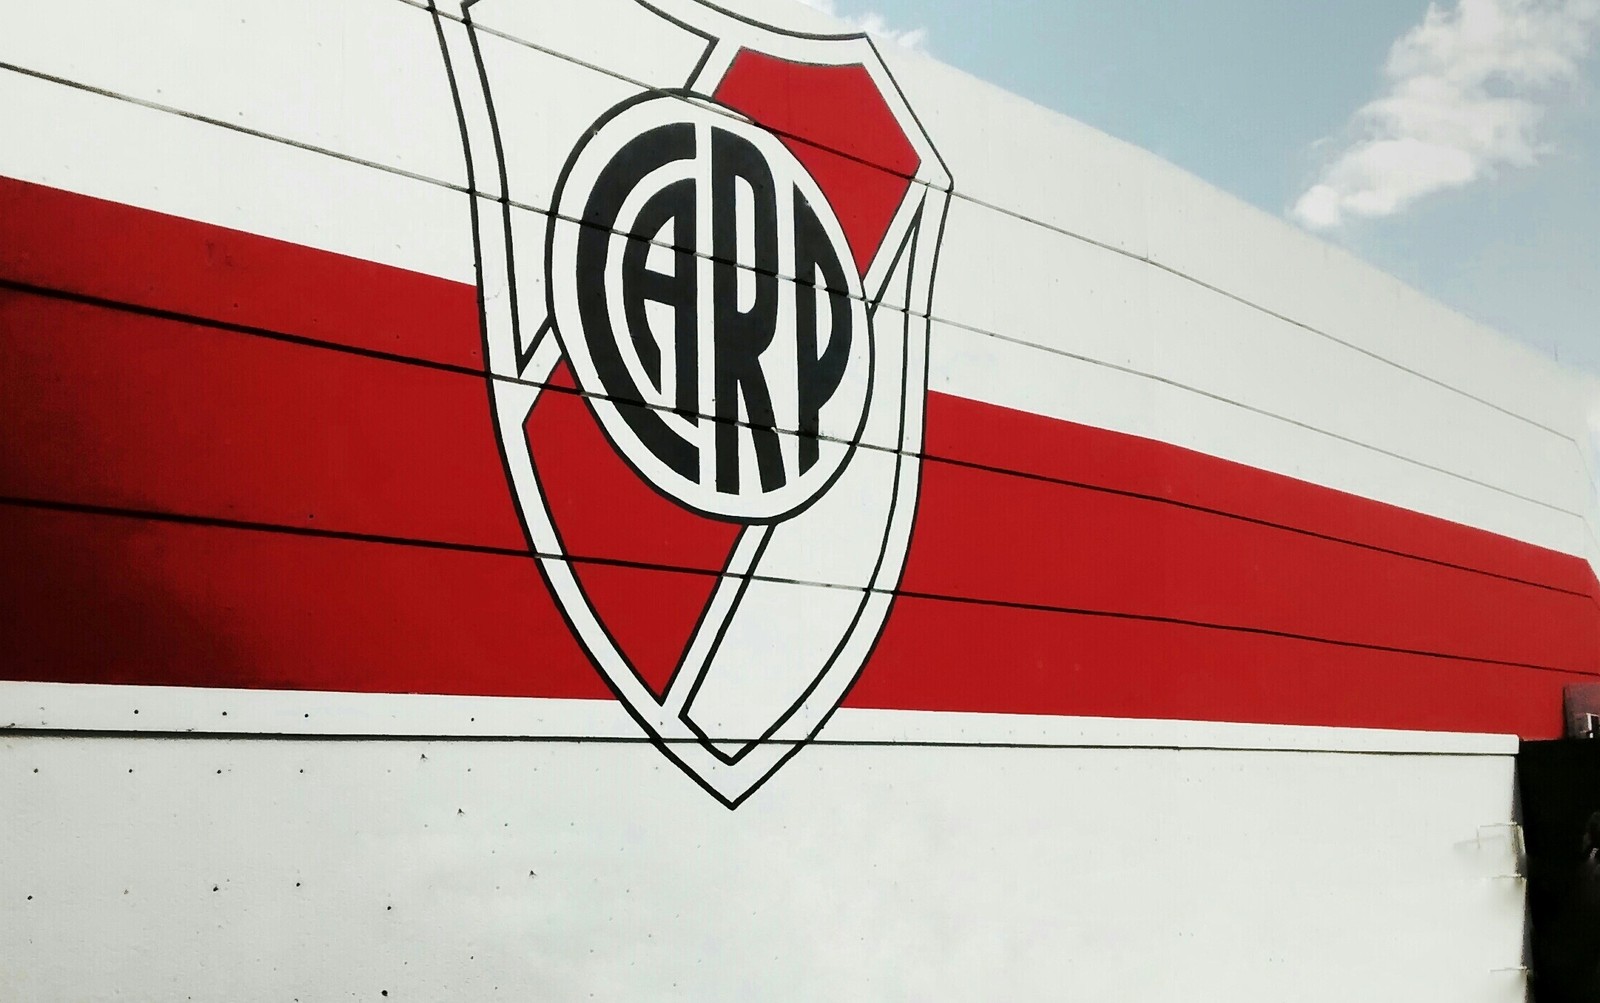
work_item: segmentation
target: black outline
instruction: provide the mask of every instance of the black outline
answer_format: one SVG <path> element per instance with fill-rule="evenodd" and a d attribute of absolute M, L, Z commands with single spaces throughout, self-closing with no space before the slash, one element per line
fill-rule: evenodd
<path fill-rule="evenodd" d="M 716 590 L 715 586 L 704 605 L 685 643 L 685 649 L 680 655 L 658 697 L 658 701 L 664 701 L 678 679 L 684 667 L 688 649 L 699 635 L 710 613 Z M 744 539 L 743 532 L 735 541 L 721 570 L 712 574 L 720 581 L 730 578 L 754 578 L 752 571 L 765 549 L 770 538 L 769 527 L 760 527 L 757 531 L 763 533 L 763 537 L 756 545 L 756 552 L 752 557 L 746 570 L 742 572 L 730 571 L 733 559 Z M 739 597 L 743 594 L 742 588 L 734 601 L 736 606 Z M 650 686 L 645 685 L 646 691 L 652 691 Z"/>
<path fill-rule="evenodd" d="M 531 552 L 538 553 L 525 512 L 522 499 L 518 498 L 504 439 L 500 429 L 502 424 L 492 368 L 491 336 L 483 290 L 483 262 L 474 184 L 472 225 L 474 230 L 474 248 L 478 273 L 480 320 L 490 412 L 494 426 L 495 440 L 501 457 L 505 481 L 513 496 L 513 506 Z M 576 643 L 582 648 L 604 683 L 618 702 L 635 721 L 640 728 L 670 760 L 678 763 L 680 769 L 720 800 L 720 795 L 693 771 L 671 754 L 668 746 L 642 714 L 622 692 L 617 683 L 604 668 L 602 660 L 597 658 L 573 620 L 542 559 L 536 558 L 534 562 L 554 606 Z M 494 137 L 495 154 L 502 182 L 502 203 L 508 246 L 513 237 L 510 221 L 510 195 L 503 147 L 497 118 L 491 112 L 489 125 Z M 490 102 L 487 71 L 476 36 L 469 5 L 463 8 L 463 26 L 470 39 L 486 103 Z M 453 72 L 449 67 L 448 52 L 446 48 L 446 68 L 452 75 L 452 91 L 458 98 L 457 111 L 462 117 L 462 135 L 465 154 L 470 164 L 473 154 L 464 116 L 455 87 Z M 621 650 L 602 621 L 590 606 L 590 614 L 611 646 L 620 656 Z M 590 600 L 574 570 L 572 579 L 587 606 Z M 518 277 L 508 262 L 507 284 L 515 287 Z M 549 522 L 558 544 L 562 545 L 559 529 L 550 517 Z M 547 313 L 546 322 L 559 343 L 559 331 L 555 331 L 551 314 Z M 538 475 L 530 446 L 528 451 L 530 464 L 537 483 Z M 624 655 L 622 660 L 637 677 L 637 671 Z M 543 389 L 535 389 L 533 400 L 535 406 Z M 513 331 L 519 330 L 520 318 L 514 318 Z M 429 0 L 430 8 L 434 8 L 436 21 L 439 16 L 433 0 Z M 444 46 L 444 34 L 440 27 L 440 42 Z M 527 421 L 524 415 L 519 422 L 519 427 Z M 652 692 L 647 683 L 644 687 L 646 692 Z M 535 342 L 542 340 L 543 326 L 540 337 L 536 337 Z"/>
<path fill-rule="evenodd" d="M 588 406 L 590 414 L 613 449 L 635 475 L 663 499 L 702 518 L 741 525 L 775 525 L 804 513 L 829 491 L 849 466 L 864 431 L 870 407 L 864 407 L 856 429 L 849 438 L 815 436 L 819 440 L 846 444 L 846 454 L 824 483 L 795 506 L 775 515 L 760 517 L 736 516 L 702 509 L 666 491 L 643 473 L 628 452 L 616 443 L 606 422 L 602 420 L 595 403 L 602 400 L 614 408 L 619 404 L 647 407 L 677 414 L 676 408 L 583 389 L 575 371 L 571 374 Z M 868 355 L 867 391 L 869 405 L 878 363 L 873 321 L 877 302 L 868 299 L 863 280 L 859 297 L 855 290 L 833 290 L 767 270 L 701 253 L 700 249 L 659 243 L 626 231 L 610 229 L 550 211 L 544 242 L 546 324 L 553 332 L 572 371 L 566 337 L 555 322 L 555 263 L 554 244 L 558 227 L 575 223 L 630 240 L 642 240 L 650 244 L 693 253 L 696 258 L 728 265 L 758 274 L 770 275 L 799 289 L 825 289 L 862 302 L 866 308 Z M 561 168 L 551 195 L 552 207 L 561 202 L 572 170 L 589 144 L 607 125 L 633 107 L 679 94 L 717 104 L 710 98 L 691 92 L 660 91 L 634 95 L 606 110 L 580 137 Z M 735 426 L 766 429 L 750 422 L 734 420 Z M 715 423 L 728 423 L 728 419 L 696 414 L 696 418 L 708 418 Z M 762 130 L 762 126 L 740 115 L 740 121 Z"/>
<path fill-rule="evenodd" d="M 813 679 L 783 714 L 756 739 L 746 744 L 730 757 L 707 742 L 711 753 L 730 765 L 738 764 L 749 752 L 768 741 L 787 724 L 831 674 L 845 647 L 854 639 L 873 595 L 884 591 L 870 587 L 881 572 L 887 558 L 896 515 L 907 499 L 902 498 L 901 482 L 907 463 L 921 464 L 921 458 L 898 451 L 889 496 L 889 504 L 878 554 L 857 608 L 842 636 Z M 910 318 L 908 314 L 901 335 L 903 344 L 900 394 L 897 408 L 899 445 L 904 447 L 911 393 L 909 367 L 911 335 Z M 891 592 L 883 617 L 862 661 L 842 691 L 833 708 L 821 715 L 809 736 L 814 738 L 848 694 L 864 670 L 893 609 L 895 595 Z M 910 245 L 910 252 L 906 270 L 907 288 L 915 279 L 916 244 L 921 232 L 922 213 L 927 205 L 924 195 L 906 239 L 894 253 L 893 261 L 897 264 Z M 763 777 L 750 787 L 750 793 L 760 786 L 807 743 L 801 740 L 789 754 L 779 759 Z M 695 734 L 705 734 L 687 718 L 703 674 L 685 701 L 681 717 Z M 912 508 L 912 529 L 920 496 L 920 471 L 917 488 L 909 502 Z M 707 656 L 707 668 L 727 628 L 726 622 Z M 901 558 L 901 571 L 903 575 L 905 556 L 910 554 L 910 536 L 908 531 L 905 553 Z M 924 378 L 920 403 L 925 411 L 927 391 Z M 758 569 L 759 552 L 751 566 L 752 573 Z M 742 585 L 735 604 L 745 591 Z"/>
<path fill-rule="evenodd" d="M 552 209 L 546 231 L 545 250 L 547 282 L 546 297 L 546 320 L 541 328 L 541 335 L 546 328 L 550 329 L 565 353 L 565 340 L 559 325 L 554 323 L 554 282 L 549 279 L 554 266 L 553 245 L 555 229 L 564 217 L 554 211 L 554 206 L 559 205 L 574 165 L 580 153 L 586 148 L 588 140 L 606 124 L 627 109 L 643 102 L 664 95 L 658 90 L 648 88 L 644 94 L 631 97 L 608 110 L 577 142 L 562 167 L 552 195 Z M 875 566 L 869 582 L 875 581 L 882 570 L 886 559 L 890 539 L 895 523 L 895 515 L 903 504 L 901 482 L 906 470 L 906 463 L 921 463 L 920 456 L 907 455 L 904 450 L 907 424 L 907 408 L 912 405 L 909 398 L 912 391 L 909 385 L 910 334 L 911 316 L 908 311 L 902 311 L 904 318 L 901 334 L 903 341 L 901 385 L 897 410 L 899 422 L 898 444 L 894 451 L 897 455 L 894 467 L 894 477 L 889 508 Z M 884 285 L 870 305 L 871 309 L 868 318 L 869 328 L 887 291 L 895 269 L 900 266 L 901 258 L 909 244 L 912 258 L 906 265 L 906 281 L 909 290 L 915 278 L 916 252 L 924 220 L 923 214 L 927 200 L 934 191 L 944 198 L 945 212 L 948 213 L 949 192 L 921 182 L 922 191 L 920 197 L 915 196 L 915 186 L 920 183 L 912 177 L 897 209 L 897 217 L 913 199 L 918 206 L 907 223 L 906 231 L 890 259 L 889 267 L 884 276 Z M 871 588 L 862 591 L 862 598 L 855 615 L 832 654 L 826 661 L 811 684 L 801 696 L 768 732 L 765 737 L 770 738 L 771 734 L 787 723 L 829 674 L 846 644 L 853 640 L 859 631 L 861 620 L 871 600 Z M 665 742 L 657 742 L 659 747 L 701 786 L 730 808 L 734 808 L 757 789 L 805 743 L 799 743 L 787 754 L 779 758 L 772 768 L 751 784 L 747 785 L 740 795 L 730 799 L 714 788 L 708 777 L 703 777 L 678 757 L 672 754 Z M 493 114 L 491 103 L 490 118 L 490 127 L 495 139 L 495 153 L 502 182 L 501 203 L 505 218 L 505 231 L 508 244 L 513 240 L 509 216 L 510 196 L 503 146 L 500 141 L 499 123 Z M 620 692 L 605 669 L 608 660 L 597 659 L 591 650 L 589 656 L 620 701 L 627 707 L 630 713 L 648 734 L 659 738 L 643 717 Z M 840 464 L 821 491 L 816 492 L 810 497 L 813 502 L 828 490 L 847 467 L 866 424 L 867 416 L 872 411 L 870 407 L 864 410 L 860 423 L 849 444 L 849 450 L 844 463 Z M 641 684 L 645 693 L 654 693 L 653 689 L 646 684 L 615 642 L 604 622 L 590 606 L 589 611 L 594 623 L 598 625 L 602 635 L 609 643 L 614 653 L 621 656 L 623 663 L 627 665 Z M 473 40 L 473 52 L 478 65 L 480 82 L 485 91 L 485 97 L 488 101 L 489 84 L 487 72 L 469 12 L 464 12 L 463 23 Z M 697 29 L 694 34 L 708 41 L 708 46 L 691 79 L 692 85 L 721 41 Z M 754 531 L 753 526 L 765 523 L 775 523 L 794 516 L 807 506 L 802 506 L 775 519 L 759 521 L 746 519 L 728 520 L 747 525 L 746 533 Z M 683 722 L 693 733 L 700 734 L 687 717 L 687 711 L 702 680 L 697 678 L 690 693 L 683 706 Z M 887 621 L 889 610 L 892 606 L 893 598 L 891 594 L 888 606 L 885 610 L 883 619 L 868 646 L 869 655 Z M 629 457 L 613 443 L 613 450 L 618 453 L 641 480 L 652 487 L 656 487 L 649 479 L 641 476 Z M 763 538 L 751 560 L 750 572 L 754 573 L 770 536 Z M 498 405 L 494 407 L 497 437 L 500 441 L 502 456 L 505 460 L 506 443 L 500 432 L 501 420 L 498 416 Z M 592 417 L 604 430 L 604 426 L 595 410 L 595 401 L 593 395 L 583 395 Z M 488 346 L 489 333 L 486 313 L 480 317 L 484 325 L 485 351 L 486 364 L 493 357 Z M 547 518 L 557 544 L 562 550 L 566 549 L 559 530 L 552 519 Z M 746 577 L 740 585 L 734 598 L 733 609 L 737 608 L 738 602 L 752 578 Z M 715 745 L 708 741 L 701 741 L 701 746 L 720 759 L 725 759 Z M 710 650 L 714 652 L 731 620 L 731 616 L 720 626 L 718 635 Z M 567 615 L 557 592 L 552 586 L 550 592 L 557 600 L 556 605 L 563 608 L 563 617 L 567 620 L 569 629 L 574 626 Z M 480 302 L 482 298 L 481 282 L 482 273 L 481 241 L 477 241 L 474 246 L 479 255 L 478 262 L 480 281 Z M 931 319 L 922 318 L 924 346 L 931 330 Z M 811 731 L 810 738 L 814 738 L 821 725 L 832 712 L 831 708 L 827 713 L 821 715 L 817 724 Z M 581 583 L 574 571 L 573 580 L 586 605 L 590 605 Z M 926 409 L 926 379 L 918 389 L 922 398 L 917 406 Z M 529 451 L 529 461 L 536 483 L 540 482 L 531 447 Z M 651 6 L 643 0 L 638 1 L 647 8 L 675 23 L 675 19 Z M 938 250 L 938 241 L 942 239 L 942 226 L 931 250 L 936 260 Z M 508 266 L 508 282 L 514 286 L 516 282 L 515 271 Z M 522 362 L 523 356 L 519 353 L 519 376 L 524 375 L 528 367 Z M 683 668 L 681 656 L 671 678 L 675 680 Z M 924 130 L 921 134 L 922 143 L 931 148 L 932 144 Z M 881 55 L 868 43 L 869 52 L 881 62 Z M 776 34 L 790 34 L 760 24 L 761 29 L 772 31 Z M 584 647 L 588 647 L 577 630 L 573 630 L 574 636 Z M 743 754 L 761 743 L 755 743 L 746 747 L 735 759 L 742 758 Z M 694 510 L 692 506 L 688 506 L 678 499 L 671 499 L 680 506 Z M 851 686 L 859 676 L 860 666 L 849 682 Z M 465 143 L 470 143 L 463 121 L 463 138 Z M 912 516 L 914 520 L 916 499 L 912 498 L 909 502 L 913 505 Z M 523 515 L 524 532 L 528 532 L 527 520 Z M 815 285 L 814 281 L 795 284 L 808 286 Z M 534 549 L 532 537 L 528 534 L 530 549 Z M 536 404 L 540 391 L 536 390 L 533 397 Z M 494 377 L 490 374 L 491 398 Z M 876 260 L 885 250 L 880 246 Z M 469 145 L 466 151 L 470 159 L 472 152 Z M 703 624 L 706 611 L 702 610 L 701 624 Z M 869 389 L 874 381 L 869 373 Z M 904 105 L 904 94 L 900 93 L 900 100 Z M 875 349 L 871 356 L 875 367 Z M 729 577 L 725 566 L 723 578 Z M 508 465 L 508 483 L 513 483 L 509 476 L 509 460 Z M 692 95 L 697 101 L 704 96 Z M 578 225 L 587 225 L 581 220 L 577 220 Z M 478 227 L 476 214 L 473 226 Z M 552 584 L 546 575 L 547 587 Z M 920 131 L 922 126 L 917 122 L 916 127 Z M 774 134 L 776 130 L 764 130 Z M 514 345 L 520 345 L 519 337 Z M 714 517 L 712 513 L 700 513 Z M 909 553 L 909 532 L 907 541 Z M 940 166 L 945 167 L 941 158 Z M 518 509 L 522 504 L 519 498 Z M 739 546 L 736 542 L 734 552 Z M 657 708 L 662 706 L 658 701 Z M 664 693 L 659 696 L 664 699 Z M 441 28 L 441 42 L 443 37 Z"/>
<path fill-rule="evenodd" d="M 934 239 L 936 243 L 927 283 L 929 311 L 936 286 L 940 253 L 952 196 L 947 195 L 944 200 Z M 840 699 L 833 708 L 823 715 L 817 729 L 818 733 L 828 723 L 857 684 L 871 662 L 882 636 L 882 628 L 869 646 L 855 675 L 846 686 Z M 919 466 L 917 489 L 912 502 L 913 508 L 906 538 L 906 554 L 909 555 L 914 547 L 922 497 L 921 489 L 923 472 Z M 924 338 L 924 373 L 926 378 L 928 360 L 931 355 L 932 317 L 922 319 Z M 885 614 L 884 625 L 886 626 L 894 604 L 899 598 L 904 577 L 905 565 L 902 560 L 900 572 L 896 577 L 889 610 Z M 928 391 L 924 385 L 921 401 L 922 411 L 920 429 L 925 437 Z M 927 462 L 925 453 L 926 445 L 924 440 L 918 452 L 923 455 L 918 464 Z M 912 273 L 908 270 L 908 291 L 911 284 Z M 906 313 L 908 328 L 912 314 Z"/>
<path fill-rule="evenodd" d="M 490 25 L 481 25 L 476 29 L 507 42 L 653 93 L 664 93 L 670 90 L 629 76 Z M 829 42 L 865 42 L 873 51 L 873 56 L 893 85 L 895 93 L 905 102 L 904 92 L 869 36 L 863 33 L 815 34 L 791 31 L 766 25 L 741 15 L 725 12 L 734 19 L 777 35 L 806 41 Z M 946 184 L 920 179 L 846 151 L 825 145 L 810 138 L 778 129 L 767 129 L 775 135 L 793 140 L 938 191 L 953 194 L 948 167 L 936 153 L 935 158 L 944 169 Z M 693 69 L 690 81 L 703 71 L 720 39 L 658 9 L 646 0 L 634 1 L 667 22 L 711 43 Z M 842 66 L 848 63 L 815 62 L 779 57 L 788 62 L 818 66 Z M 921 129 L 921 123 L 906 103 L 906 110 Z M 443 13 L 445 19 L 464 23 L 468 18 L 458 19 Z M 703 6 L 720 11 L 714 4 L 696 0 Z M 413 6 L 423 0 L 400 0 Z M 934 149 L 929 139 L 929 150 Z"/>
<path fill-rule="evenodd" d="M 547 317 L 538 329 L 530 343 L 524 347 L 521 342 L 520 335 L 520 324 L 514 325 L 513 335 L 517 342 L 513 346 L 516 357 L 517 372 L 520 377 L 527 372 L 538 349 L 546 335 L 553 330 L 553 321 Z"/>

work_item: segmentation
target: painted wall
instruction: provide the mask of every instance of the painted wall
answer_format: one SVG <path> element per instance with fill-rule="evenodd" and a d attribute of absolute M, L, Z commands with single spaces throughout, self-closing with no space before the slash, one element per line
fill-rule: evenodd
<path fill-rule="evenodd" d="M 397 1 L 7 5 L 0 46 L 0 325 L 0 595 L 3 842 L 0 973 L 24 997 L 477 998 L 809 998 L 1519 999 L 1522 892 L 1508 835 L 1514 738 L 1558 735 L 1562 687 L 1600 672 L 1584 389 L 1551 363 L 1149 156 L 918 56 L 833 37 L 827 19 L 777 0 L 722 11 L 697 3 L 479 1 L 464 13 Z M 630 262 L 659 276 L 691 276 L 702 392 L 687 408 L 661 293 L 646 327 L 668 363 L 620 337 L 640 401 L 606 380 L 583 302 L 626 303 Z M 719 199 L 714 152 L 662 163 L 603 225 L 590 213 L 628 138 L 682 121 L 705 151 L 743 140 L 760 162 Z M 759 368 L 773 409 L 717 391 L 744 314 L 778 303 Z M 697 443 L 701 480 L 678 482 L 627 430 L 649 412 Z M 807 319 L 853 346 L 809 426 L 805 352 Z M 673 179 L 694 195 L 670 230 L 639 222 Z M 775 258 L 750 221 L 774 178 Z M 798 496 L 767 489 L 760 454 L 772 448 Z M 818 208 L 814 243 L 797 240 L 795 192 Z M 719 455 L 743 476 L 737 491 L 712 476 Z M 576 267 L 589 232 L 605 268 Z"/>

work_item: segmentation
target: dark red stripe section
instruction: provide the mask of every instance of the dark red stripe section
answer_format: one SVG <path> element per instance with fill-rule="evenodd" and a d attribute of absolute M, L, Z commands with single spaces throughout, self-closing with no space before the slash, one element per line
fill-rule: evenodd
<path fill-rule="evenodd" d="M 8 647 L 0 678 L 159 685 L 596 698 L 610 695 L 549 600 L 535 561 L 529 557 L 473 553 L 0 506 L 0 632 Z"/>
<path fill-rule="evenodd" d="M 483 367 L 475 288 L 455 282 L 298 245 L 10 179 L 0 177 L 0 279 L 366 349 L 473 368 Z"/>
<path fill-rule="evenodd" d="M 45 501 L 269 524 L 288 533 L 0 505 L 0 636 L 17 639 L 0 670 L 7 678 L 382 691 L 602 697 L 607 693 L 560 618 L 525 548 L 499 458 L 482 377 L 12 290 L 0 294 L 0 495 Z M 1560 726 L 1560 688 L 1574 671 L 1597 671 L 1595 580 L 1582 560 L 1174 447 L 943 395 L 929 396 L 928 452 L 960 462 L 928 462 L 903 596 L 851 702 L 860 706 L 1183 718 L 1553 734 Z M 478 365 L 473 290 L 409 273 L 18 183 L 0 181 L 0 278 L 368 349 L 387 337 L 355 303 L 405 302 L 409 320 L 387 315 L 410 356 Z M 629 569 L 589 576 L 620 607 L 630 592 L 674 624 L 687 617 L 670 599 L 705 591 L 705 577 Z M 589 532 L 597 557 L 668 564 L 699 551 L 663 528 L 634 521 L 617 533 Z M 683 639 L 643 619 L 634 647 L 654 679 Z M 605 527 L 607 491 L 578 499 L 581 518 Z M 446 547 L 304 536 L 308 530 L 415 540 Z M 249 269 L 217 264 L 205 247 L 243 248 Z M 52 212 L 78 233 L 76 243 L 45 232 Z M 117 267 L 90 253 L 101 230 Z M 583 467 L 581 448 L 559 462 Z"/>
<path fill-rule="evenodd" d="M 1562 687 L 1594 677 L 1362 649 L 1278 637 L 1137 620 L 1066 614 L 902 597 L 897 604 L 871 664 L 845 702 L 854 707 L 1222 721 L 1517 734 L 1530 739 L 1561 737 Z"/>

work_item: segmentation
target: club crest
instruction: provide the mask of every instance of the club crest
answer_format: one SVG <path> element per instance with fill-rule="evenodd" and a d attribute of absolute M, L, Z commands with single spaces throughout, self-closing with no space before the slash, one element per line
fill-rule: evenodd
<path fill-rule="evenodd" d="M 570 150 L 557 165 L 542 162 L 513 140 L 517 101 L 504 99 L 515 37 L 489 20 L 491 3 L 468 4 L 458 21 L 436 14 L 467 148 L 491 398 L 511 489 L 547 584 L 574 635 L 612 690 L 662 752 L 725 804 L 735 807 L 816 735 L 865 666 L 892 607 L 909 546 L 919 484 L 931 290 L 951 179 L 867 37 L 799 35 L 760 25 L 700 2 L 634 3 L 631 14 L 650 18 L 665 50 L 695 55 L 674 78 L 607 82 L 625 95 L 585 114 L 586 93 L 571 112 L 582 124 L 563 137 L 540 131 L 540 143 Z"/>

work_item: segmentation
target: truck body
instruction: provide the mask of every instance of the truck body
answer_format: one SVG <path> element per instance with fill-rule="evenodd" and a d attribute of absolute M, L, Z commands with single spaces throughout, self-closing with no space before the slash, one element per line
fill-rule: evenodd
<path fill-rule="evenodd" d="M 1561 736 L 1563 690 L 1600 674 L 1589 381 L 1134 147 L 784 0 L 346 0 L 62 1 L 0 10 L 0 839 L 0 994 L 9 999 L 1519 1000 L 1528 987 L 1513 771 L 1519 741 Z"/>

